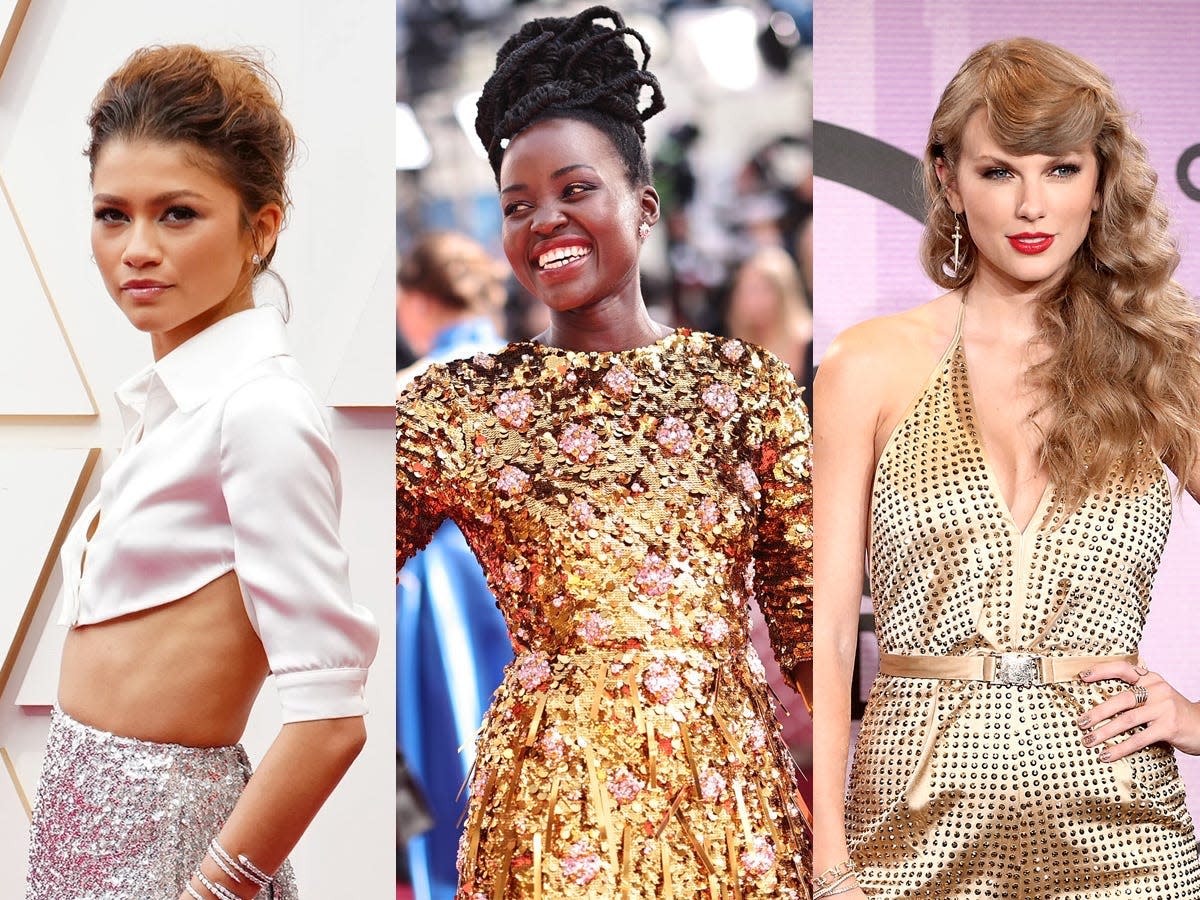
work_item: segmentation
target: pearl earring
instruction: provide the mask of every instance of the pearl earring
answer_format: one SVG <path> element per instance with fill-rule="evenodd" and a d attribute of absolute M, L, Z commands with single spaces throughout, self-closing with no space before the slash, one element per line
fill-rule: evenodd
<path fill-rule="evenodd" d="M 251 260 L 252 265 L 256 267 L 260 265 L 262 261 L 262 259 L 258 253 L 252 255 Z"/>

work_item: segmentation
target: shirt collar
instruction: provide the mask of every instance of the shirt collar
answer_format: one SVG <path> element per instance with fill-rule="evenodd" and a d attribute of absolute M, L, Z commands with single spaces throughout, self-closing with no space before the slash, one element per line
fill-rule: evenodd
<path fill-rule="evenodd" d="M 249 368 L 264 360 L 289 353 L 282 315 L 274 306 L 264 306 L 242 311 L 220 319 L 126 381 L 115 392 L 127 428 L 142 416 L 153 380 L 158 379 L 180 411 L 187 412 L 198 408 L 221 388 Z"/>

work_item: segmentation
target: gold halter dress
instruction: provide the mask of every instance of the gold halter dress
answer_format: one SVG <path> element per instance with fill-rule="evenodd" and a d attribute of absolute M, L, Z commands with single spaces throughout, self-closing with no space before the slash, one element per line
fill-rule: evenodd
<path fill-rule="evenodd" d="M 1076 720 L 1082 712 L 1124 688 L 1123 682 L 1082 683 L 1077 675 L 1104 656 L 1135 659 L 1153 582 L 1170 523 L 1171 499 L 1165 475 L 1146 486 L 1130 487 L 1117 475 L 1071 514 L 1056 516 L 1050 486 L 1023 532 L 1013 521 L 982 451 L 962 344 L 962 309 L 953 340 L 925 387 L 893 432 L 876 467 L 871 506 L 870 573 L 882 672 L 872 687 L 851 772 L 846 809 L 847 834 L 861 884 L 870 898 L 1089 898 L 1143 898 L 1191 900 L 1200 896 L 1200 871 L 1193 828 L 1171 747 L 1159 743 L 1110 764 L 1098 760 L 1103 746 L 1085 747 Z"/>

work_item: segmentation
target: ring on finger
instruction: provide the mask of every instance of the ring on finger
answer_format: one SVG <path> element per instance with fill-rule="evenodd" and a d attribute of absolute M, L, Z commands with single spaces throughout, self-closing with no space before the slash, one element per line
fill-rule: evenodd
<path fill-rule="evenodd" d="M 1144 705 L 1148 700 L 1148 689 L 1141 685 L 1135 685 L 1130 689 L 1134 699 L 1134 707 L 1138 707 Z"/>
<path fill-rule="evenodd" d="M 1138 675 L 1139 677 L 1143 677 L 1149 674 L 1148 666 L 1140 665 L 1133 666 L 1134 670 Z"/>

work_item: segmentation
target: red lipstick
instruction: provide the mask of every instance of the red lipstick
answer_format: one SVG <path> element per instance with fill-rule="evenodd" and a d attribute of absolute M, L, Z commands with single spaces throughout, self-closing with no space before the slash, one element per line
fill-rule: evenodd
<path fill-rule="evenodd" d="M 1019 233 L 1006 236 L 1010 243 L 1017 251 L 1027 255 L 1037 255 L 1048 249 L 1054 241 L 1054 235 L 1042 233 Z"/>

